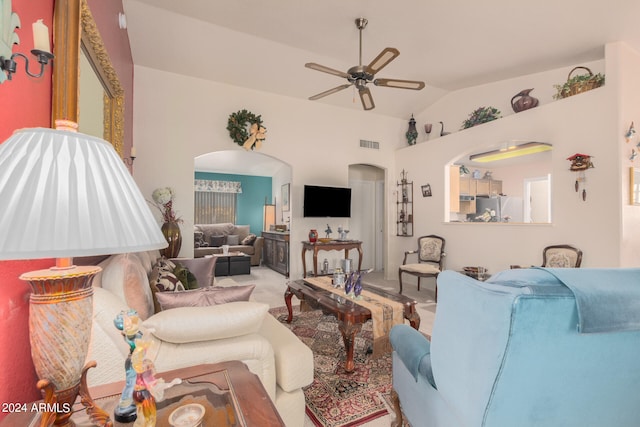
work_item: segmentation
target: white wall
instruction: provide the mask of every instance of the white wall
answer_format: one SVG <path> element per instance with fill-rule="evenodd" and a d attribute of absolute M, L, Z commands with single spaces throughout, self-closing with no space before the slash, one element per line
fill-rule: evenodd
<path fill-rule="evenodd" d="M 619 248 L 621 220 L 619 199 L 621 162 L 616 146 L 619 139 L 617 111 L 616 86 L 618 64 L 607 65 L 607 85 L 584 94 L 557 101 L 550 99 L 554 91 L 550 82 L 558 83 L 566 80 L 570 67 L 452 93 L 428 110 L 417 116 L 418 123 L 433 122 L 433 117 L 443 117 L 458 126 L 476 107 L 491 105 L 502 110 L 504 118 L 398 150 L 396 157 L 396 170 L 404 168 L 417 186 L 430 183 L 434 195 L 430 198 L 417 198 L 414 205 L 415 235 L 438 234 L 446 238 L 447 268 L 458 269 L 464 266 L 486 266 L 492 273 L 507 268 L 512 264 L 540 266 L 542 247 L 556 243 L 573 243 L 584 251 L 583 267 L 619 266 L 620 260 Z M 554 146 L 552 153 L 552 224 L 446 223 L 444 206 L 448 206 L 448 172 L 444 165 L 475 149 L 515 138 L 551 142 Z M 595 168 L 587 171 L 588 197 L 584 202 L 574 190 L 575 177 L 566 158 L 578 152 L 594 156 Z M 532 92 L 542 100 L 537 108 L 514 114 L 509 105 L 510 97 L 525 87 L 548 87 L 552 90 Z M 415 248 L 415 239 L 392 237 L 391 254 Z M 594 73 L 604 70 L 604 62 L 588 64 Z"/>
<path fill-rule="evenodd" d="M 554 243 L 573 243 L 584 250 L 584 267 L 640 265 L 637 233 L 640 208 L 622 205 L 628 191 L 622 183 L 628 167 L 620 137 L 634 118 L 640 124 L 638 94 L 620 100 L 621 90 L 638 92 L 638 55 L 623 44 L 607 45 L 607 59 L 587 64 L 594 72 L 607 72 L 607 84 L 602 88 L 559 101 L 552 100 L 553 84 L 565 81 L 571 68 L 550 71 L 452 93 L 427 110 L 416 115 L 420 130 L 426 122 L 445 121 L 448 130 L 455 131 L 472 110 L 485 104 L 501 108 L 505 118 L 439 138 L 436 125 L 430 139 L 408 147 L 405 140 L 406 121 L 381 116 L 371 112 L 353 111 L 173 74 L 137 66 L 135 70 L 135 108 L 134 139 L 138 152 L 134 175 L 144 194 L 148 195 L 159 186 L 173 186 L 177 193 L 176 208 L 185 220 L 182 257 L 192 254 L 193 181 L 193 157 L 216 150 L 239 149 L 229 138 L 226 128 L 228 115 L 243 108 L 262 116 L 268 132 L 261 152 L 280 159 L 291 166 L 291 277 L 301 277 L 301 241 L 307 239 L 309 228 L 324 230 L 326 221 L 301 218 L 303 184 L 347 186 L 349 164 L 370 164 L 386 170 L 385 195 L 387 202 L 385 268 L 387 277 L 394 278 L 404 250 L 414 249 L 418 235 L 436 233 L 447 238 L 447 268 L 457 269 L 467 265 L 483 265 L 493 272 L 506 268 L 511 264 L 540 264 L 542 247 Z M 479 147 L 514 138 L 547 141 L 554 144 L 552 159 L 552 225 L 485 224 L 445 224 L 448 203 L 446 166 L 455 159 Z M 414 238 L 395 237 L 395 184 L 402 169 L 407 170 L 416 188 L 431 183 L 433 197 L 414 197 Z M 588 171 L 588 199 L 582 202 L 574 190 L 575 177 L 566 158 L 578 152 L 594 155 L 595 168 Z M 509 101 L 516 92 L 529 87 L 536 87 L 532 94 L 540 99 L 540 107 L 516 114 L 511 112 Z M 359 148 L 359 139 L 380 141 L 380 150 Z M 341 219 L 331 222 L 331 227 L 350 226 Z M 621 86 L 620 78 L 632 81 Z"/>
<path fill-rule="evenodd" d="M 629 204 L 629 167 L 640 167 L 640 160 L 637 156 L 635 162 L 629 161 L 629 156 L 633 147 L 640 142 L 640 137 L 638 133 L 628 144 L 621 136 L 625 135 L 630 125 L 633 120 L 636 130 L 640 130 L 640 54 L 622 43 L 618 43 L 611 47 L 611 56 L 621 63 L 618 70 L 620 77 L 619 95 L 620 99 L 619 105 L 620 111 L 618 119 L 618 144 L 622 161 L 622 167 L 620 171 L 620 179 L 622 191 L 620 193 L 620 202 L 622 206 L 621 253 L 621 266 L 628 267 L 638 266 L 640 262 L 640 206 L 633 206 Z M 637 146 L 635 151 L 640 151 Z"/>
<path fill-rule="evenodd" d="M 377 115 L 373 112 L 356 111 L 331 107 L 321 103 L 280 96 L 136 66 L 135 71 L 135 108 L 134 139 L 138 156 L 135 163 L 134 176 L 143 193 L 148 196 L 159 186 L 172 186 L 176 191 L 175 207 L 184 220 L 181 256 L 191 256 L 193 249 L 193 237 L 191 232 L 193 221 L 193 160 L 195 156 L 217 150 L 242 149 L 231 140 L 226 129 L 228 117 L 231 113 L 244 109 L 261 115 L 267 130 L 267 138 L 260 152 L 279 159 L 291 166 L 291 277 L 301 277 L 301 241 L 307 240 L 309 229 L 325 230 L 327 221 L 302 218 L 303 184 L 348 186 L 348 164 L 365 163 L 391 170 L 389 188 L 394 182 L 394 151 L 404 143 L 405 121 Z M 359 148 L 360 139 L 380 141 L 380 150 Z M 342 219 L 330 220 L 333 230 L 341 223 L 346 227 L 350 226 Z"/>

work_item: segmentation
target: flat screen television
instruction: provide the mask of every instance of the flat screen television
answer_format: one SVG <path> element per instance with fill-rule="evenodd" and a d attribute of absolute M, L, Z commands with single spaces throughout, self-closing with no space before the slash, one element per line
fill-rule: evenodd
<path fill-rule="evenodd" d="M 351 217 L 351 188 L 304 185 L 304 196 L 303 217 Z"/>

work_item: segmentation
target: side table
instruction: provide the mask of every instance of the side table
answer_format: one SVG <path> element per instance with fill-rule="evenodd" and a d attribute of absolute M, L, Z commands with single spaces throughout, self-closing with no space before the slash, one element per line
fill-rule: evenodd
<path fill-rule="evenodd" d="M 333 250 L 344 250 L 346 260 L 350 249 L 357 249 L 359 255 L 358 270 L 361 270 L 363 256 L 362 247 L 362 242 L 355 240 L 334 240 L 325 243 L 318 241 L 316 242 L 302 241 L 302 254 L 303 278 L 306 278 L 307 271 L 306 268 L 306 251 L 309 250 L 313 251 L 313 266 L 314 276 L 318 276 L 317 267 L 318 266 L 317 259 L 317 255 L 320 250 L 328 251 Z"/>
<path fill-rule="evenodd" d="M 238 360 L 213 364 L 201 365 L 159 373 L 157 377 L 169 382 L 175 378 L 181 378 L 183 382 L 166 390 L 164 400 L 157 403 L 157 426 L 169 426 L 162 421 L 167 419 L 170 412 L 182 403 L 204 399 L 207 408 L 206 419 L 210 421 L 206 424 L 224 427 L 241 427 L 252 426 L 283 427 L 284 423 L 258 377 L 249 371 L 246 365 Z M 113 410 L 117 404 L 125 381 L 113 383 L 92 387 L 90 393 L 95 403 L 112 416 Z M 39 402 L 24 404 L 25 411 L 11 413 L 0 423 L 0 427 L 7 427 L 39 425 L 41 413 L 33 409 L 38 408 Z M 72 409 L 73 413 L 71 419 L 77 427 L 89 427 L 94 426 L 82 405 L 78 399 Z M 130 427 L 134 424 L 113 422 L 113 427 Z"/>

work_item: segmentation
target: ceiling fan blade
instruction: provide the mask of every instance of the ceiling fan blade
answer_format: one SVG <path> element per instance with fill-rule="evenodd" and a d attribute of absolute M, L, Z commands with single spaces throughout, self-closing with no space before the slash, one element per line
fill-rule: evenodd
<path fill-rule="evenodd" d="M 377 86 L 381 86 L 406 89 L 419 90 L 423 89 L 425 87 L 425 83 L 420 81 L 405 80 L 393 79 L 375 79 L 373 83 Z"/>
<path fill-rule="evenodd" d="M 373 100 L 369 89 L 365 87 L 365 88 L 359 90 L 359 93 L 360 97 L 364 110 L 370 110 L 375 108 L 375 105 Z"/>
<path fill-rule="evenodd" d="M 304 67 L 319 71 L 334 75 L 345 78 L 349 78 L 349 75 L 347 73 L 327 67 L 319 64 L 313 63 L 306 63 Z"/>
<path fill-rule="evenodd" d="M 351 86 L 351 84 L 345 84 L 328 90 L 310 97 L 307 99 L 312 100 L 316 100 L 332 94 L 347 88 Z"/>
<path fill-rule="evenodd" d="M 386 48 L 367 66 L 371 74 L 374 75 L 387 65 L 401 53 L 395 48 Z"/>

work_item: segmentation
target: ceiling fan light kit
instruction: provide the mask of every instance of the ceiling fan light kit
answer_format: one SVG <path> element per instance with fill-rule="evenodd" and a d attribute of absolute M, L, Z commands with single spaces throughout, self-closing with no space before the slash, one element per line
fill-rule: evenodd
<path fill-rule="evenodd" d="M 363 109 L 368 111 L 376 107 L 367 84 L 372 83 L 376 86 L 416 90 L 422 90 L 426 83 L 419 81 L 392 79 L 374 79 L 375 75 L 386 66 L 400 54 L 398 49 L 388 47 L 384 49 L 373 59 L 369 65 L 362 65 L 362 31 L 366 26 L 368 22 L 365 18 L 357 18 L 355 23 L 359 31 L 359 65 L 351 67 L 346 73 L 329 67 L 314 63 L 306 63 L 305 67 L 330 74 L 347 79 L 348 84 L 344 84 L 309 97 L 309 100 L 316 100 L 353 86 L 357 89 L 362 103 Z"/>

